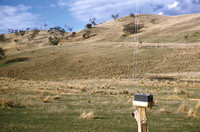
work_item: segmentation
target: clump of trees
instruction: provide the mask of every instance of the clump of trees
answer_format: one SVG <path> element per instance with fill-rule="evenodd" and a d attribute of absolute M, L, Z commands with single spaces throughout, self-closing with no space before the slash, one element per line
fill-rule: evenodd
<path fill-rule="evenodd" d="M 96 18 L 91 18 L 89 21 L 88 25 L 87 23 L 85 27 L 88 29 L 89 29 L 93 28 L 91 27 L 97 25 L 96 22 Z"/>
<path fill-rule="evenodd" d="M 34 28 L 31 33 L 28 37 L 29 42 L 30 41 L 35 39 L 40 32 L 41 31 L 36 28 Z"/>
<path fill-rule="evenodd" d="M 55 37 L 61 35 L 62 37 L 63 38 L 66 32 L 65 33 L 65 29 L 61 28 L 60 26 L 56 26 L 56 27 L 51 28 L 48 30 L 48 34 L 49 33 Z"/>
<path fill-rule="evenodd" d="M 138 31 L 144 27 L 144 25 L 143 24 L 139 24 L 132 23 L 125 25 L 123 28 L 123 32 L 127 34 L 127 33 L 130 34 L 134 34 L 138 32 Z"/>
<path fill-rule="evenodd" d="M 25 36 L 26 31 L 22 30 L 19 30 L 19 35 L 23 36 L 22 37 L 23 39 L 24 34 Z"/>

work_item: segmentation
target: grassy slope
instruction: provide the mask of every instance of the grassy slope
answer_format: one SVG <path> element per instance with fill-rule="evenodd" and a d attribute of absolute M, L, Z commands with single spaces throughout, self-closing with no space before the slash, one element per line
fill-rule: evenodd
<path fill-rule="evenodd" d="M 30 32 L 23 37 L 21 44 L 16 44 L 13 43 L 3 44 L 4 49 L 7 49 L 7 59 L 4 61 L 14 60 L 25 57 L 30 59 L 22 62 L 15 62 L 6 64 L 0 63 L 0 76 L 9 77 L 13 77 L 22 79 L 49 80 L 88 78 L 104 78 L 121 77 L 128 78 L 132 77 L 133 61 L 133 43 L 126 41 L 133 41 L 133 36 L 122 37 L 122 26 L 135 21 L 134 18 L 128 17 L 121 17 L 116 22 L 111 21 L 100 24 L 91 30 L 92 37 L 88 39 L 82 39 L 82 35 L 84 31 L 78 31 L 76 37 L 65 39 L 59 43 L 63 45 L 53 47 L 49 46 L 47 41 L 49 36 L 45 31 L 41 31 L 38 37 L 33 41 L 27 41 L 26 38 Z M 200 47 L 197 45 L 188 46 L 190 43 L 178 46 L 176 46 L 176 42 L 197 41 L 200 39 L 198 31 L 200 28 L 198 19 L 200 18 L 200 14 L 191 14 L 193 15 L 173 16 L 175 17 L 155 15 L 141 15 L 140 20 L 145 26 L 139 35 L 141 41 L 154 42 L 160 42 L 156 44 L 149 44 L 144 43 L 138 47 L 138 72 L 141 77 L 145 77 L 145 73 L 159 73 L 182 72 L 195 72 L 199 71 L 199 57 L 200 53 L 196 49 Z M 163 44 L 161 42 L 175 42 L 173 46 L 170 46 L 171 43 Z M 186 41 L 185 35 L 189 35 Z M 15 40 L 12 35 L 11 40 Z M 20 49 L 16 52 L 16 47 Z M 27 49 L 28 45 L 31 48 Z"/>
<path fill-rule="evenodd" d="M 131 47 L 132 43 L 125 43 L 101 42 L 95 43 L 91 43 L 79 44 L 71 44 L 55 47 L 54 46 L 40 49 L 31 50 L 23 51 L 8 55 L 5 61 L 11 60 L 19 58 L 28 58 L 27 60 L 19 62 L 14 62 L 0 65 L 0 75 L 6 77 L 12 77 L 22 79 L 47 80 L 83 79 L 98 78 L 116 78 L 120 77 L 125 78 L 132 78 L 133 60 L 133 48 Z M 137 60 L 138 67 L 137 72 L 140 77 L 146 77 L 146 73 L 167 73 L 180 72 L 178 73 L 187 72 L 198 72 L 200 63 L 199 60 L 200 51 L 196 50 L 200 45 L 192 45 L 188 46 L 188 44 L 181 45 L 180 48 L 175 44 L 171 46 L 158 45 L 156 44 L 148 45 L 143 44 L 143 46 L 138 48 L 138 62 Z"/>

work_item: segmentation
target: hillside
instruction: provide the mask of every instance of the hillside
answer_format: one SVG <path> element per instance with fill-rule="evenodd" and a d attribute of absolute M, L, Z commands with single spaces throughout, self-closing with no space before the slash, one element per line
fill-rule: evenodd
<path fill-rule="evenodd" d="M 158 15 L 144 14 L 140 16 L 139 23 L 145 25 L 139 32 L 139 40 L 143 42 L 151 43 L 174 42 L 200 42 L 200 14 L 195 14 L 176 16 L 166 16 Z M 82 36 L 86 30 L 77 31 L 75 37 L 72 37 L 71 33 L 66 32 L 63 38 L 59 44 L 66 44 L 74 42 L 90 42 L 99 41 L 103 42 L 107 41 L 112 42 L 125 42 L 123 41 L 133 42 L 134 35 L 128 34 L 124 37 L 123 28 L 124 26 L 135 22 L 135 19 L 132 17 L 126 16 L 128 17 L 123 17 L 119 18 L 115 21 L 110 21 L 99 24 L 94 27 L 90 30 L 90 38 L 84 39 Z M 34 47 L 41 47 L 49 45 L 48 37 L 53 36 L 49 32 L 45 30 L 41 30 L 39 34 L 35 39 L 30 41 L 28 38 L 32 31 L 27 32 L 22 38 L 20 35 L 16 37 L 14 34 L 7 34 L 6 37 L 10 40 L 5 44 L 1 44 L 0 46 L 6 49 L 20 50 Z M 15 38 L 19 40 L 18 44 L 14 42 Z M 61 37 L 60 34 L 56 36 Z"/>
<path fill-rule="evenodd" d="M 0 60 L 0 131 L 46 131 L 50 132 L 61 131 L 80 131 L 89 132 L 93 131 L 97 132 L 108 131 L 118 132 L 127 131 L 137 131 L 138 126 L 132 114 L 137 107 L 132 104 L 135 93 L 149 93 L 153 95 L 155 106 L 151 109 L 147 109 L 149 131 L 170 132 L 178 131 L 183 132 L 196 131 L 200 130 L 200 94 L 199 94 L 200 82 L 200 14 L 195 14 L 179 16 L 171 16 L 147 15 L 140 15 L 140 26 L 142 27 L 139 31 L 139 43 L 133 42 L 134 38 L 134 34 L 124 31 L 124 27 L 133 26 L 134 18 L 128 16 L 120 18 L 115 21 L 111 21 L 99 24 L 92 28 L 79 31 L 73 37 L 72 33 L 66 33 L 62 36 L 59 32 L 55 33 L 57 38 L 62 38 L 56 46 L 49 43 L 49 37 L 55 36 L 49 31 L 41 30 L 29 31 L 22 35 L 6 34 L 6 38 L 4 43 L 0 43 L 1 51 L 2 54 L 4 49 L 6 57 Z M 82 38 L 84 33 L 89 33 L 89 37 Z M 134 58 L 134 51 L 138 54 Z M 34 36 L 34 32 L 39 33 Z"/>
<path fill-rule="evenodd" d="M 59 46 L 50 46 L 48 40 L 51 35 L 46 31 L 40 31 L 39 35 L 32 41 L 28 40 L 28 37 L 31 32 L 26 33 L 23 37 L 19 36 L 16 38 L 15 35 L 9 34 L 6 35 L 10 42 L 1 44 L 1 47 L 6 50 L 7 58 L 0 63 L 0 76 L 24 79 L 45 80 L 85 79 L 96 78 L 116 78 L 120 77 L 125 78 L 131 78 L 133 68 L 136 62 L 133 62 L 133 41 L 134 35 L 128 34 L 124 36 L 123 26 L 134 22 L 134 18 L 128 16 L 120 18 L 115 21 L 110 21 L 97 25 L 90 30 L 90 37 L 85 39 L 81 37 L 85 30 L 79 31 L 77 32 L 75 37 L 70 37 L 72 33 L 65 33 L 63 39 L 59 42 Z M 196 50 L 199 46 L 199 43 L 193 43 L 188 46 L 187 42 L 199 42 L 200 38 L 200 20 L 200 14 L 196 14 L 179 16 L 173 16 L 147 15 L 140 15 L 140 23 L 145 26 L 139 32 L 139 41 L 143 41 L 143 43 L 137 44 L 138 52 L 138 59 L 137 63 L 138 67 L 138 77 L 146 77 L 150 74 L 171 73 L 199 72 L 199 61 L 200 51 Z M 20 39 L 18 43 L 12 42 L 17 38 Z M 188 36 L 186 40 L 185 34 Z"/>

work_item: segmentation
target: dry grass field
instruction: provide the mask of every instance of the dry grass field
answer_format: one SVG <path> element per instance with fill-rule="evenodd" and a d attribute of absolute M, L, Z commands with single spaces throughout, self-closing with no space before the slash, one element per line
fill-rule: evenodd
<path fill-rule="evenodd" d="M 131 17 L 118 18 L 116 22 L 112 21 L 100 24 L 91 29 L 91 37 L 83 40 L 82 35 L 86 30 L 78 31 L 75 37 L 69 37 L 60 41 L 59 45 L 55 46 L 49 45 L 48 40 L 49 34 L 45 31 L 41 31 L 34 41 L 28 41 L 27 36 L 32 32 L 28 32 L 24 37 L 18 37 L 20 43 L 14 43 L 15 35 L 7 34 L 6 37 L 9 38 L 9 42 L 0 44 L 5 50 L 6 58 L 0 62 L 0 131 L 7 131 L 107 131 L 137 131 L 137 124 L 131 113 L 134 109 L 132 102 L 134 93 L 140 92 L 153 94 L 156 105 L 153 109 L 148 110 L 148 120 L 149 130 L 155 132 L 195 132 L 200 130 L 200 45 L 200 20 L 200 14 L 194 14 L 190 15 L 178 16 L 173 17 L 153 15 L 141 15 L 141 22 L 144 26 L 139 33 L 140 43 L 133 43 L 134 35 L 123 33 L 123 26 L 134 21 Z M 137 66 L 137 79 L 133 81 L 133 68 Z M 133 50 L 137 48 L 137 63 L 133 58 Z M 66 33 L 64 38 L 70 34 Z"/>

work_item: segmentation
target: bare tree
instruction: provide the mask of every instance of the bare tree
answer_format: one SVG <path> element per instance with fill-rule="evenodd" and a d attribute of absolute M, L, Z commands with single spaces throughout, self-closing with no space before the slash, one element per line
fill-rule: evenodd
<path fill-rule="evenodd" d="M 46 23 L 44 23 L 45 30 L 47 29 L 45 28 L 49 25 Z"/>
<path fill-rule="evenodd" d="M 68 27 L 70 26 L 67 27 L 68 31 L 72 32 L 73 28 L 74 27 Z"/>
<path fill-rule="evenodd" d="M 89 20 L 94 27 L 96 24 L 95 20 L 96 22 L 96 18 L 93 18 Z"/>
<path fill-rule="evenodd" d="M 14 33 L 17 38 L 19 34 L 19 33 L 18 29 L 17 29 L 13 31 L 15 32 Z"/>
<path fill-rule="evenodd" d="M 29 26 L 27 29 L 26 27 L 26 31 L 29 31 L 30 30 Z"/>
<path fill-rule="evenodd" d="M 116 15 L 112 14 L 111 16 L 115 21 L 116 23 L 116 19 L 119 17 L 119 13 L 115 14 Z"/>
<path fill-rule="evenodd" d="M 22 37 L 22 39 L 25 34 L 27 32 L 23 30 L 19 30 L 19 33 Z"/>
<path fill-rule="evenodd" d="M 13 35 L 14 31 L 13 29 L 8 29 L 8 33 L 10 34 L 10 37 Z"/>
<path fill-rule="evenodd" d="M 63 29 L 60 30 L 60 35 L 62 36 L 62 40 L 65 34 L 65 30 Z"/>
<path fill-rule="evenodd" d="M 131 11 L 129 16 L 135 18 L 135 16 Z"/>
<path fill-rule="evenodd" d="M 65 25 L 65 29 L 66 27 L 68 31 L 72 33 L 72 37 L 74 37 L 76 34 L 76 32 L 71 32 L 73 31 L 73 27 L 72 27 Z"/>

